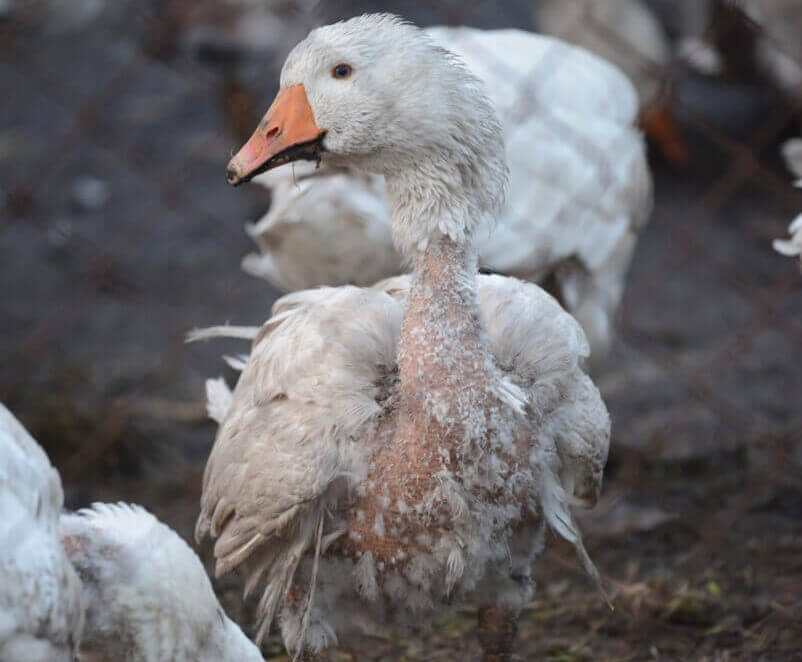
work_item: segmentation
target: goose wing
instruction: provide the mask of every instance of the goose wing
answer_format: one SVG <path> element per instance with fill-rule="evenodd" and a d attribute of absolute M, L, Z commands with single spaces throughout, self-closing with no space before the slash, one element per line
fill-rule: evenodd
<path fill-rule="evenodd" d="M 347 286 L 298 292 L 277 300 L 271 317 L 255 336 L 251 353 L 224 414 L 204 475 L 200 515 L 195 533 L 199 537 L 209 533 L 215 540 L 216 573 L 220 575 L 248 561 L 247 593 L 265 583 L 259 610 L 261 625 L 258 637 L 263 637 L 282 598 L 286 595 L 299 561 L 321 535 L 322 519 L 353 479 L 357 483 L 367 467 L 364 440 L 383 409 L 381 393 L 383 375 L 394 370 L 402 312 L 400 304 L 382 292 Z"/>

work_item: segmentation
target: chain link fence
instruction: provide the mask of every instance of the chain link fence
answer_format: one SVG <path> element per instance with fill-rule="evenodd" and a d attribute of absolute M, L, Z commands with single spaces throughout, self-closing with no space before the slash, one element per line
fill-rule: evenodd
<path fill-rule="evenodd" d="M 0 3 L 0 73 L 5 99 L 0 109 L 1 292 L 0 396 L 46 448 L 62 474 L 71 507 L 97 500 L 142 502 L 189 539 L 194 524 L 202 470 L 215 429 L 204 419 L 203 380 L 224 370 L 220 355 L 243 350 L 238 344 L 185 345 L 187 330 L 224 321 L 256 325 L 265 319 L 277 292 L 238 270 L 241 257 L 253 247 L 241 227 L 266 212 L 270 196 L 255 186 L 234 193 L 223 181 L 226 158 L 251 131 L 274 94 L 283 54 L 313 25 L 367 10 L 393 10 L 421 23 L 533 29 L 534 2 L 356 3 L 257 2 L 253 0 L 132 2 L 34 0 Z M 617 318 L 614 348 L 596 375 L 615 423 L 605 498 L 585 521 L 590 549 L 611 586 L 618 610 L 609 614 L 556 542 L 538 570 L 540 591 L 524 618 L 520 643 L 527 659 L 793 659 L 802 654 L 802 564 L 802 279 L 797 261 L 773 253 L 770 240 L 783 236 L 802 203 L 778 154 L 781 141 L 801 133 L 802 89 L 773 78 L 760 54 L 769 46 L 793 60 L 798 54 L 742 3 L 712 1 L 692 37 L 715 47 L 718 75 L 701 75 L 694 54 L 676 48 L 684 36 L 677 3 L 652 2 L 676 54 L 662 63 L 641 55 L 588 9 L 583 26 L 626 55 L 668 102 L 688 144 L 687 162 L 671 164 L 651 147 L 655 209 L 638 243 Z M 472 622 L 462 618 L 408 640 L 378 642 L 367 659 L 448 659 L 464 648 Z M 230 611 L 249 626 L 235 578 L 218 585 Z M 548 75 L 559 75 L 559 62 L 550 62 Z M 533 67 L 532 86 L 545 73 Z M 589 151 L 588 159 L 615 158 Z"/>

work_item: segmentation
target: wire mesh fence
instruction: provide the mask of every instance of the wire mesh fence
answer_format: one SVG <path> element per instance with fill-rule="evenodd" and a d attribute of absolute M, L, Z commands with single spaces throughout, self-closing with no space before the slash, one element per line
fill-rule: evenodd
<path fill-rule="evenodd" d="M 241 227 L 266 212 L 270 195 L 256 187 L 234 193 L 223 182 L 229 152 L 249 134 L 275 91 L 283 55 L 313 25 L 366 10 L 393 10 L 421 23 L 534 29 L 531 3 L 310 4 L 287 2 L 37 2 L 10 6 L 0 29 L 0 75 L 6 95 L 0 111 L 0 200 L 2 207 L 0 399 L 19 415 L 61 470 L 70 505 L 120 499 L 144 503 L 188 538 L 196 516 L 201 471 L 214 434 L 205 417 L 202 381 L 223 371 L 220 355 L 243 350 L 237 345 L 185 345 L 190 328 L 223 322 L 260 324 L 278 293 L 239 270 L 240 258 L 253 247 Z M 802 206 L 779 157 L 778 144 L 801 132 L 802 87 L 773 79 L 760 54 L 769 48 L 793 61 L 800 55 L 743 3 L 710 3 L 698 41 L 715 45 L 723 62 L 716 77 L 697 73 L 693 57 L 674 56 L 660 62 L 643 55 L 583 2 L 582 26 L 625 57 L 669 104 L 686 140 L 687 161 L 671 164 L 650 147 L 656 204 L 640 236 L 617 315 L 614 347 L 595 375 L 613 417 L 613 438 L 605 501 L 586 521 L 590 548 L 613 589 L 619 611 L 610 615 L 556 549 L 539 568 L 540 588 L 521 635 L 530 659 L 791 659 L 802 653 L 800 633 L 802 440 L 802 280 L 797 263 L 770 249 Z M 415 640 L 381 641 L 368 659 L 445 659 L 467 646 L 459 637 L 473 626 L 459 618 L 446 628 L 422 631 Z M 540 100 L 532 93 L 545 76 L 560 76 L 560 62 L 544 57 L 528 74 L 517 101 L 529 113 Z M 683 35 L 676 2 L 650 4 L 667 22 L 674 45 Z M 588 145 L 587 156 L 602 175 L 617 157 Z M 247 624 L 249 611 L 238 603 L 236 580 L 228 580 L 228 607 Z M 499 78 L 509 77 L 496 53 L 482 52 L 489 67 L 498 59 Z"/>

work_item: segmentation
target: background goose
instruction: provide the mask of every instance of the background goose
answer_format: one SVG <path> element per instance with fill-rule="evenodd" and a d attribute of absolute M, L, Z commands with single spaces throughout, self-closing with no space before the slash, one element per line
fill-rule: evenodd
<path fill-rule="evenodd" d="M 0 405 L 0 614 L 0 659 L 4 662 L 74 662 L 99 662 L 262 661 L 259 650 L 222 611 L 200 559 L 174 531 L 139 506 L 120 504 L 96 504 L 77 513 L 60 512 L 64 501 L 59 474 L 49 463 L 43 450 L 6 408 Z"/>
<path fill-rule="evenodd" d="M 739 5 L 752 20 L 759 25 L 764 33 L 758 41 L 756 54 L 758 63 L 784 92 L 795 99 L 802 99 L 802 32 L 802 4 L 796 0 L 743 0 Z"/>
<path fill-rule="evenodd" d="M 588 570 L 593 571 L 568 507 L 570 503 L 592 504 L 598 495 L 609 441 L 609 418 L 597 390 L 579 365 L 588 348 L 580 326 L 537 286 L 501 276 L 479 277 L 471 239 L 477 227 L 500 208 L 507 178 L 501 127 L 479 81 L 424 32 L 390 15 L 367 15 L 315 30 L 290 53 L 283 67 L 279 94 L 254 134 L 229 164 L 228 179 L 234 185 L 290 160 L 312 158 L 383 174 L 391 203 L 393 240 L 413 265 L 413 276 L 366 289 L 349 286 L 297 292 L 280 299 L 256 337 L 230 402 L 216 405 L 224 415 L 206 468 L 196 535 L 214 537 L 218 575 L 243 565 L 248 571 L 246 593 L 260 590 L 258 639 L 264 636 L 277 613 L 286 646 L 296 653 L 315 652 L 354 632 L 375 631 L 468 601 L 479 606 L 481 641 L 488 659 L 509 659 L 517 612 L 532 595 L 531 564 L 542 545 L 545 522 L 575 545 Z"/>
<path fill-rule="evenodd" d="M 802 256 L 802 214 L 799 214 L 789 226 L 790 239 L 775 239 L 772 245 L 776 251 L 787 256 Z M 796 179 L 793 185 L 802 188 L 802 138 L 797 138 L 787 141 L 782 147 L 782 152 L 788 168 Z"/>
<path fill-rule="evenodd" d="M 562 303 L 578 318 L 590 340 L 593 358 L 602 357 L 611 340 L 613 319 L 637 236 L 649 217 L 652 205 L 651 182 L 642 138 L 634 126 L 638 110 L 637 96 L 628 80 L 615 67 L 585 51 L 555 39 L 515 30 L 486 31 L 469 28 L 434 27 L 424 30 L 439 44 L 462 57 L 473 72 L 486 83 L 490 96 L 503 121 L 511 176 L 508 202 L 497 227 L 482 226 L 475 234 L 481 265 L 490 270 L 539 282 L 551 275 Z M 299 163 L 262 174 L 257 180 L 272 190 L 272 205 L 266 216 L 247 230 L 259 246 L 260 253 L 248 255 L 243 262 L 244 270 L 266 279 L 282 292 L 324 285 L 368 285 L 403 271 L 402 261 L 392 244 L 390 208 L 384 178 L 341 165 Z"/>
<path fill-rule="evenodd" d="M 553 35 L 586 49 L 619 67 L 633 83 L 638 93 L 641 121 L 648 135 L 653 138 L 666 158 L 675 165 L 683 165 L 687 160 L 686 148 L 679 132 L 674 125 L 670 110 L 671 90 L 667 76 L 671 58 L 671 47 L 664 29 L 650 8 L 640 0 L 607 0 L 601 3 L 590 0 L 536 0 L 533 20 L 540 31 Z"/>
<path fill-rule="evenodd" d="M 50 463 L 45 453 L 10 412 L 0 403 L 0 659 L 4 662 L 73 662 L 80 643 L 83 626 L 83 607 L 81 585 L 59 542 L 58 520 L 63 504 L 63 492 L 59 475 Z"/>

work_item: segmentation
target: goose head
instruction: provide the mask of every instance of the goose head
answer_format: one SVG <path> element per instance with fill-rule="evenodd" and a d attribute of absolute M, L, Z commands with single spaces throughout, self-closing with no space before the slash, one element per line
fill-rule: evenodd
<path fill-rule="evenodd" d="M 402 245 L 424 242 L 434 229 L 461 241 L 487 215 L 494 215 L 502 201 L 508 180 L 502 127 L 478 79 L 473 76 L 457 57 L 437 46 L 424 31 L 390 14 L 371 14 L 315 29 L 290 52 L 282 69 L 279 93 L 250 139 L 228 164 L 227 180 L 236 186 L 267 170 L 298 159 L 316 160 L 385 175 L 393 211 L 394 236 Z"/>

